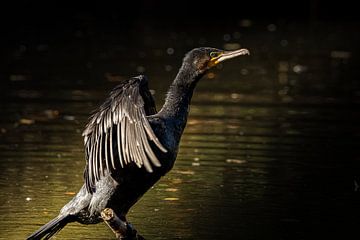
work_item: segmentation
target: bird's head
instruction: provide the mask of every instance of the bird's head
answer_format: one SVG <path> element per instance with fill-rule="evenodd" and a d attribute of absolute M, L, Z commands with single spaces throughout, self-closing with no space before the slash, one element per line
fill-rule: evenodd
<path fill-rule="evenodd" d="M 245 55 L 250 55 L 249 51 L 246 49 L 240 49 L 232 51 L 227 51 L 214 48 L 206 47 L 202 47 L 200 48 L 196 48 L 187 53 L 184 59 L 184 63 L 189 64 L 195 70 L 197 75 L 202 76 L 208 70 L 220 63 L 226 60 L 231 59 L 238 56 Z"/>

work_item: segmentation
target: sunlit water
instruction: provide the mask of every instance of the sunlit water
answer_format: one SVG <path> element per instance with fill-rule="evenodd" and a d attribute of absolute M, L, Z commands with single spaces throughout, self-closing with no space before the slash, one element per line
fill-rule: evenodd
<path fill-rule="evenodd" d="M 347 70 L 347 62 L 336 58 L 331 60 L 336 64 L 324 63 L 331 55 L 331 48 L 325 54 L 288 60 L 289 56 L 268 62 L 258 56 L 233 61 L 212 72 L 201 81 L 194 96 L 187 127 L 182 138 L 178 159 L 172 171 L 158 182 L 131 210 L 128 219 L 146 239 L 306 239 L 328 236 L 348 236 L 359 224 L 359 174 L 356 162 L 360 157 L 354 153 L 359 146 L 359 113 L 353 110 L 357 104 L 356 93 L 345 83 L 341 85 L 344 89 L 338 90 L 336 84 L 338 79 L 353 78 Z M 23 239 L 28 235 L 55 216 L 64 204 L 68 202 L 83 184 L 84 155 L 81 134 L 89 114 L 105 97 L 107 93 L 117 82 L 97 82 L 88 85 L 65 83 L 61 84 L 41 83 L 29 85 L 20 81 L 7 85 L 2 97 L 0 124 L 0 239 Z M 114 239 L 113 233 L 103 224 L 87 226 L 71 222 L 54 239 Z M 159 108 L 171 77 L 175 74 L 178 62 L 172 62 L 173 70 L 166 74 L 150 76 L 150 88 L 156 89 L 155 97 Z M 328 81 L 329 71 L 338 76 Z M 314 67 L 307 65 L 307 61 L 318 63 Z"/>

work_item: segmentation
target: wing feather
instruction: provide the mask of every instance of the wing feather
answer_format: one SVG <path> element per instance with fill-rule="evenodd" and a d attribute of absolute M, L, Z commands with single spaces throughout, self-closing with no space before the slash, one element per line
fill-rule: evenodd
<path fill-rule="evenodd" d="M 120 163 L 121 167 L 123 168 L 124 166 L 122 154 L 122 150 L 120 138 L 121 136 L 120 128 L 120 124 L 118 124 L 117 127 L 117 140 L 118 152 L 118 156 Z M 114 169 L 115 169 L 115 163 L 113 160 L 112 164 Z"/>
<path fill-rule="evenodd" d="M 109 172 L 110 172 L 108 153 L 109 153 L 109 148 L 110 148 L 112 143 L 110 142 L 109 141 L 108 136 L 112 131 L 112 127 L 110 127 L 109 134 L 107 131 L 105 134 L 105 143 L 104 141 L 105 153 L 104 151 L 105 157 L 106 171 Z"/>
<path fill-rule="evenodd" d="M 100 107 L 96 113 L 92 115 L 83 133 L 87 164 L 84 174 L 88 191 L 95 192 L 95 183 L 107 174 L 116 173 L 118 167 L 123 168 L 132 163 L 140 168 L 143 167 L 149 172 L 153 172 L 153 166 L 160 167 L 161 165 L 153 150 L 158 149 L 163 152 L 167 152 L 166 148 L 161 144 L 150 125 L 147 119 L 147 114 L 153 114 L 156 112 L 154 103 L 147 85 L 147 79 L 143 76 L 138 76 L 127 81 L 117 86 L 110 94 L 109 98 Z"/>

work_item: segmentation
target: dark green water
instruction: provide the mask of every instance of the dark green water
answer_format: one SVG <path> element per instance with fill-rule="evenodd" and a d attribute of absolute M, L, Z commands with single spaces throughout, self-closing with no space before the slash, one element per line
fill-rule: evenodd
<path fill-rule="evenodd" d="M 254 30 L 231 28 L 208 39 L 189 34 L 169 35 L 166 42 L 155 44 L 163 35 L 155 31 L 150 33 L 155 48 L 148 48 L 147 43 L 134 55 L 113 59 L 106 54 L 106 47 L 91 47 L 104 52 L 105 60 L 90 60 L 88 73 L 93 80 L 86 82 L 87 75 L 77 76 L 76 68 L 60 59 L 60 69 L 68 70 L 58 78 L 54 77 L 55 70 L 46 68 L 52 79 L 37 81 L 35 74 L 41 72 L 40 64 L 51 65 L 37 55 L 28 57 L 26 67 L 17 62 L 8 75 L 3 74 L 0 125 L 0 239 L 22 239 L 55 216 L 64 204 L 71 199 L 83 183 L 84 154 L 81 134 L 89 114 L 105 97 L 107 93 L 116 83 L 108 80 L 117 80 L 146 70 L 159 108 L 162 103 L 166 89 L 177 70 L 182 55 L 199 42 L 219 47 L 229 47 L 228 42 L 240 42 L 252 52 L 252 56 L 233 60 L 214 70 L 201 81 L 194 96 L 187 127 L 183 136 L 177 161 L 172 171 L 166 176 L 134 206 L 127 218 L 146 239 L 303 239 L 338 237 L 345 239 L 358 228 L 360 175 L 359 168 L 359 81 L 355 68 L 357 56 L 346 44 L 339 44 L 346 36 L 333 36 L 328 30 L 308 38 L 305 33 L 273 33 L 271 26 L 265 26 Z M 55 239 L 113 239 L 113 233 L 103 224 L 88 226 L 72 223 L 60 232 Z M 20 71 L 22 67 L 35 71 L 31 79 L 16 82 L 16 76 L 29 76 Z M 66 58 L 68 53 L 60 54 L 62 46 L 69 52 L 72 48 L 66 44 L 54 47 L 52 54 Z M 237 30 L 246 32 L 239 41 Z M 228 41 L 224 34 L 231 34 Z M 323 46 L 319 38 L 325 38 Z"/>

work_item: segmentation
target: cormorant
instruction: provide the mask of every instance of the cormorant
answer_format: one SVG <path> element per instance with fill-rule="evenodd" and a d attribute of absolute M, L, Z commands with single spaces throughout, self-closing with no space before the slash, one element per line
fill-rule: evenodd
<path fill-rule="evenodd" d="M 101 211 L 109 207 L 126 223 L 126 215 L 131 207 L 164 175 L 173 167 L 177 155 L 180 139 L 186 124 L 191 100 L 196 84 L 209 69 L 226 60 L 242 55 L 250 54 L 246 48 L 233 51 L 227 51 L 206 47 L 193 49 L 185 55 L 182 65 L 166 96 L 165 103 L 160 111 L 156 111 L 154 101 L 148 87 L 148 82 L 146 77 L 142 75 L 131 78 L 117 86 L 112 90 L 108 98 L 90 118 L 83 133 L 84 140 L 86 164 L 84 172 L 85 183 L 75 197 L 61 209 L 60 214 L 31 235 L 27 239 L 48 239 L 64 227 L 67 223 L 74 222 L 85 224 L 94 224 L 102 222 Z"/>

